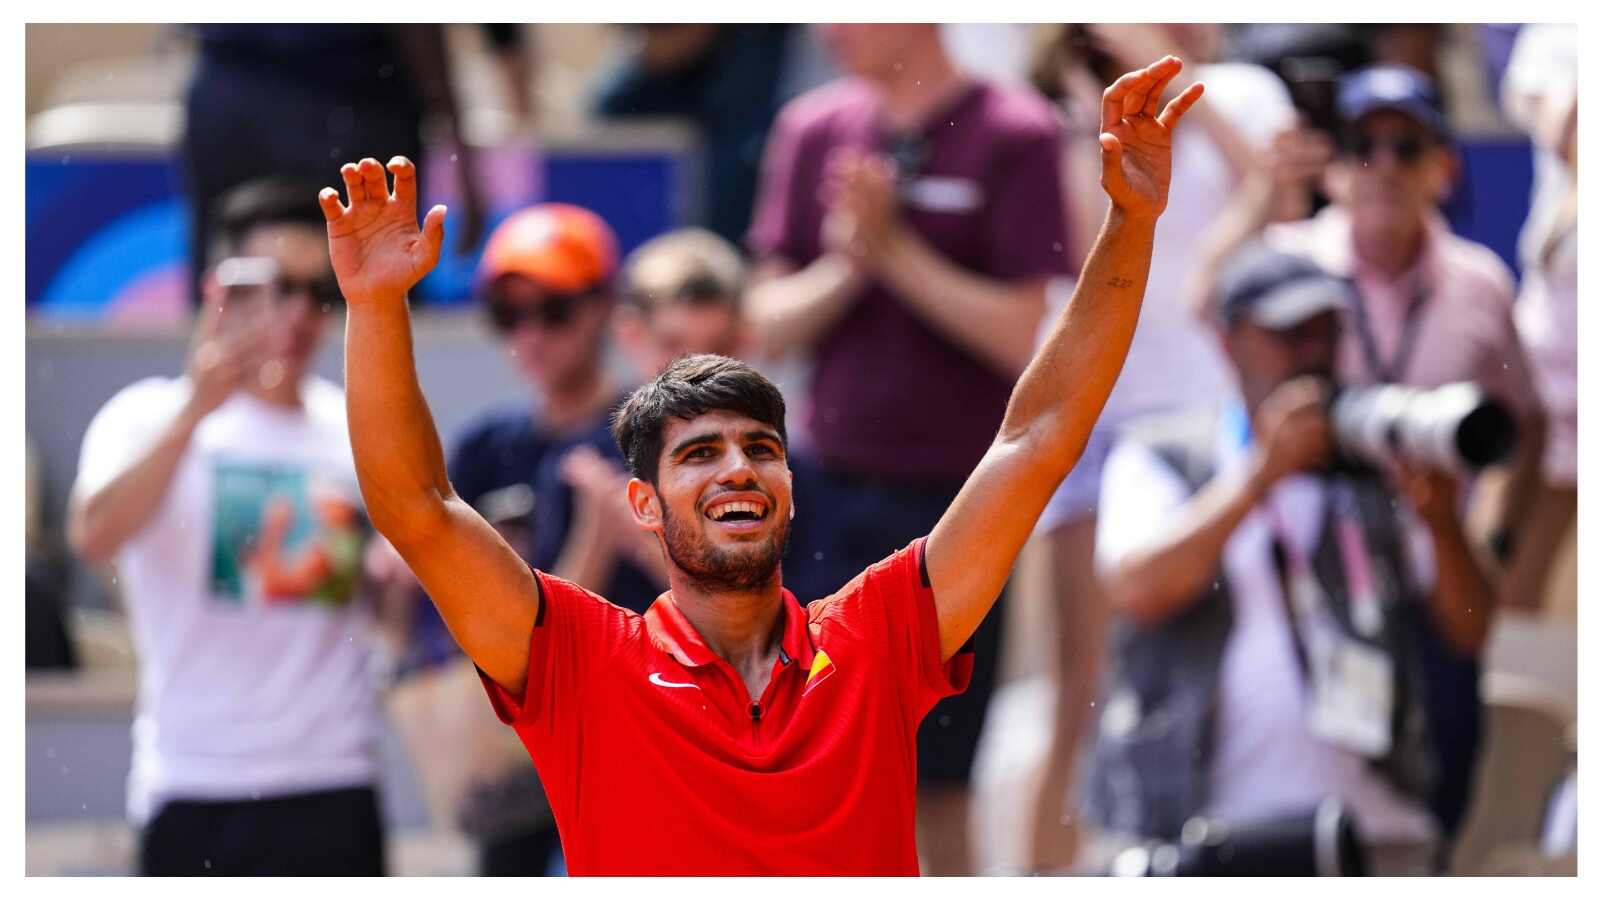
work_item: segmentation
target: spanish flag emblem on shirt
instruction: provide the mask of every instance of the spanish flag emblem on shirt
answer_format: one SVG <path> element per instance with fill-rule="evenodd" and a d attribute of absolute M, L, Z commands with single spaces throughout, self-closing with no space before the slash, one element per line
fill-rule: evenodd
<path fill-rule="evenodd" d="M 818 684 L 834 673 L 835 667 L 825 650 L 818 650 L 814 657 L 813 662 L 802 695 L 803 696 Z"/>

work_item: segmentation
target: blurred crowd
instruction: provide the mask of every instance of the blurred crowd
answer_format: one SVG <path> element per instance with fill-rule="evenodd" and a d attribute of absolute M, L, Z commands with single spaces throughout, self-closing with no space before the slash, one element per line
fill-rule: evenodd
<path fill-rule="evenodd" d="M 375 746 L 385 718 L 401 734 L 434 815 L 473 839 L 482 875 L 560 872 L 560 843 L 535 770 L 483 700 L 476 675 L 398 555 L 364 523 L 338 385 L 311 373 L 312 358 L 341 308 L 315 196 L 344 160 L 450 154 L 459 189 L 450 239 L 478 247 L 474 307 L 527 391 L 519 404 L 482 410 L 442 448 L 452 486 L 531 563 L 641 613 L 667 585 L 659 547 L 631 519 L 609 416 L 628 389 L 683 353 L 717 353 L 804 375 L 790 398 L 796 517 L 782 576 L 802 601 L 828 596 L 869 565 L 931 530 L 995 435 L 1012 385 L 1067 302 L 1108 207 L 1099 185 L 1099 95 L 1116 76 L 1171 53 L 1186 63 L 1171 92 L 1201 80 L 1206 92 L 1175 138 L 1170 201 L 1156 232 L 1149 286 L 1125 368 L 1085 450 L 1038 523 L 1052 699 L 1043 764 L 1014 802 L 1026 822 L 1022 871 L 1442 873 L 1471 808 L 1485 732 L 1481 671 L 1487 635 L 1503 610 L 1538 610 L 1554 557 L 1576 523 L 1576 27 L 1481 26 L 1481 81 L 1534 148 L 1535 183 L 1513 270 L 1489 249 L 1453 232 L 1443 211 L 1462 177 L 1443 25 L 1073 25 L 1047 26 L 625 25 L 626 45 L 594 78 L 590 109 L 598 118 L 677 117 L 704 143 L 702 219 L 621 254 L 613 228 L 590 209 L 542 202 L 488 227 L 439 26 L 201 25 L 182 148 L 197 313 L 186 372 L 151 373 L 107 401 L 85 434 L 65 531 L 76 556 L 113 567 L 140 665 L 128 809 L 142 873 L 381 873 L 387 868 Z M 1015 581 L 979 631 L 971 689 L 936 706 L 919 733 L 918 837 L 925 874 L 975 873 L 971 785 L 1018 590 Z M 36 538 L 29 495 L 28 667 L 74 665 L 60 610 L 62 567 Z M 517 28 L 483 26 L 510 94 L 529 116 L 532 47 Z M 1556 823 L 1543 850 L 1573 853 L 1575 827 Z"/>

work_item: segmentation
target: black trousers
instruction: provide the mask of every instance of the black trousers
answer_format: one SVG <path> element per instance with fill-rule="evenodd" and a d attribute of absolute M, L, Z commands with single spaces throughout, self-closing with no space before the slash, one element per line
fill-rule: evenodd
<path fill-rule="evenodd" d="M 195 875 L 384 875 L 385 865 L 383 834 L 376 791 L 371 786 L 240 801 L 174 801 L 166 803 L 140 834 L 139 874 L 156 876 Z"/>

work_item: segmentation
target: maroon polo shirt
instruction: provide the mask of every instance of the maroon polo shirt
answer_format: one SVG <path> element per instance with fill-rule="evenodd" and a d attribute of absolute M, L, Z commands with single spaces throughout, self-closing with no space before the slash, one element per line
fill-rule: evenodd
<path fill-rule="evenodd" d="M 911 133 L 895 133 L 883 119 L 875 93 L 865 82 L 846 78 L 793 99 L 780 114 L 769 139 L 749 243 L 757 257 L 778 257 L 799 268 L 822 256 L 821 230 L 825 209 L 818 195 L 829 153 L 846 147 L 882 152 L 915 171 L 901 187 L 901 218 L 948 260 L 979 275 L 1012 283 L 1068 273 L 1058 130 L 1051 108 L 1032 91 L 976 81 Z M 842 318 L 816 343 L 808 422 L 818 456 L 830 467 L 869 477 L 905 482 L 958 481 L 970 474 L 998 430 L 1014 379 L 939 335 L 881 283 L 872 280 Z M 974 315 L 972 328 L 984 328 L 982 316 Z"/>

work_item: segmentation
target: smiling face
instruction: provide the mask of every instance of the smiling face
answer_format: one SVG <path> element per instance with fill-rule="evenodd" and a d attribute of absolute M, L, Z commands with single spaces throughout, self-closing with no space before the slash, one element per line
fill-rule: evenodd
<path fill-rule="evenodd" d="M 777 584 L 792 513 L 792 482 L 781 437 L 770 425 L 737 413 L 718 409 L 689 419 L 672 418 L 665 421 L 659 468 L 653 484 L 638 478 L 629 483 L 629 500 L 639 524 L 660 535 L 672 565 L 701 588 L 710 591 L 752 591 Z"/>

